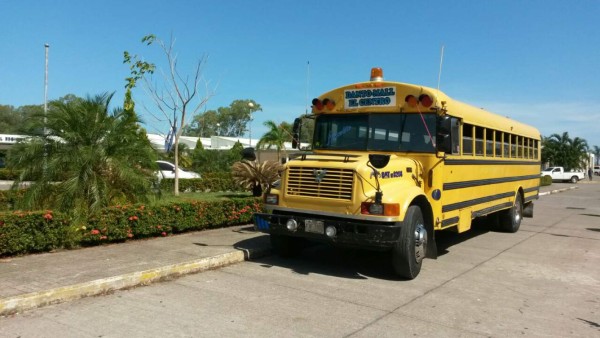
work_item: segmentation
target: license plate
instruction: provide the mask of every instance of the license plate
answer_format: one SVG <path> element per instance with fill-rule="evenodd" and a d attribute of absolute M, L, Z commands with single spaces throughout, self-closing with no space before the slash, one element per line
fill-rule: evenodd
<path fill-rule="evenodd" d="M 315 220 L 310 220 L 308 219 L 304 221 L 305 229 L 306 232 L 316 233 L 323 234 L 324 232 L 324 223 L 323 221 Z"/>

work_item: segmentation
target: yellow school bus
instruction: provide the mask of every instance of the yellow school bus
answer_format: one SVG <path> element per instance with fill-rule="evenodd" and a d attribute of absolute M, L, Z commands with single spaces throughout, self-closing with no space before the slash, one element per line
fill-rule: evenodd
<path fill-rule="evenodd" d="M 280 183 L 264 194 L 267 212 L 254 214 L 255 229 L 269 233 L 274 251 L 284 256 L 297 253 L 308 240 L 338 245 L 390 251 L 392 265 L 396 273 L 405 279 L 413 279 L 420 273 L 423 258 L 436 258 L 435 232 L 448 229 L 463 232 L 469 230 L 474 218 L 485 216 L 502 231 L 517 232 L 523 217 L 533 217 L 533 201 L 538 198 L 540 176 L 540 132 L 533 127 L 455 100 L 438 90 L 422 86 L 383 80 L 383 70 L 373 67 L 370 81 L 352 84 L 332 90 L 314 99 L 310 116 L 316 120 L 311 152 L 301 153 L 284 164 Z M 301 124 L 297 118 L 293 134 L 298 135 Z"/>

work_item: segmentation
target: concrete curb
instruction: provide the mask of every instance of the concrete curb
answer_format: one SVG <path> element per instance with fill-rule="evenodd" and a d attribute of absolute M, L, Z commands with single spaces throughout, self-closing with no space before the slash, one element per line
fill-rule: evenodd
<path fill-rule="evenodd" d="M 559 189 L 554 190 L 540 193 L 537 195 L 542 196 L 553 194 L 562 192 L 575 189 L 579 189 L 578 188 L 577 186 L 572 186 L 574 187 L 571 187 Z"/>
<path fill-rule="evenodd" d="M 0 317 L 51 304 L 55 304 L 90 296 L 99 295 L 118 290 L 144 285 L 163 280 L 217 268 L 268 255 L 272 250 L 264 248 L 256 249 L 241 249 L 211 257 L 194 260 L 187 262 L 169 265 L 153 269 L 125 274 L 57 288 L 0 299 Z"/>

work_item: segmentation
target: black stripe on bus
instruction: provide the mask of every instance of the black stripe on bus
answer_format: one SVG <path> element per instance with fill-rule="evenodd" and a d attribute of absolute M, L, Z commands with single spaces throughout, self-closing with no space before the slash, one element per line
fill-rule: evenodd
<path fill-rule="evenodd" d="M 445 159 L 444 161 L 445 165 L 497 165 L 501 164 L 508 165 L 535 165 L 540 166 L 542 162 L 536 161 L 530 161 L 518 160 L 520 161 L 512 160 L 499 160 L 477 159 Z"/>
<path fill-rule="evenodd" d="M 525 189 L 524 188 L 524 193 L 535 192 L 533 191 L 538 192 L 539 190 L 539 186 L 534 187 Z"/>
<path fill-rule="evenodd" d="M 530 196 L 525 198 L 525 203 L 535 200 L 539 199 L 539 195 L 537 193 L 536 195 Z"/>
<path fill-rule="evenodd" d="M 459 217 L 457 216 L 458 217 L 454 217 L 447 219 L 442 220 L 442 227 L 446 227 L 451 225 L 458 224 L 459 222 Z"/>
<path fill-rule="evenodd" d="M 538 179 L 541 177 L 538 175 L 527 175 L 525 176 L 521 176 L 507 177 L 488 179 L 468 181 L 445 183 L 443 186 L 444 191 L 449 190 L 487 185 L 491 184 L 495 184 L 509 182 L 513 182 L 517 181 L 534 179 Z"/>
<path fill-rule="evenodd" d="M 510 208 L 513 204 L 509 202 L 508 202 L 501 204 L 487 208 L 476 211 L 473 214 L 473 218 L 482 216 L 495 212 L 499 211 L 503 209 Z"/>
<path fill-rule="evenodd" d="M 457 203 L 442 206 L 442 212 L 447 212 L 464 208 L 492 201 L 503 198 L 510 197 L 514 196 L 515 192 L 508 192 L 484 197 L 483 197 L 465 201 Z"/>

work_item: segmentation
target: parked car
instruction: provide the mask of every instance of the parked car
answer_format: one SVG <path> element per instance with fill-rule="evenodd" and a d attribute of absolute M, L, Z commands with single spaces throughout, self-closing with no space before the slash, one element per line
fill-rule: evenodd
<path fill-rule="evenodd" d="M 572 183 L 576 183 L 580 180 L 582 180 L 586 177 L 583 171 L 565 171 L 563 167 L 549 167 L 541 172 L 541 176 L 550 176 L 553 181 L 568 181 Z"/>
<path fill-rule="evenodd" d="M 594 175 L 598 175 L 596 176 L 600 175 L 600 166 L 594 166 L 593 171 Z"/>
<path fill-rule="evenodd" d="M 165 161 L 156 161 L 157 165 L 158 163 L 159 170 L 157 173 L 158 179 L 160 180 L 164 178 L 175 178 L 175 164 Z M 201 178 L 200 174 L 190 171 L 182 170 L 184 169 L 179 168 L 178 175 L 180 179 L 188 179 Z"/>

